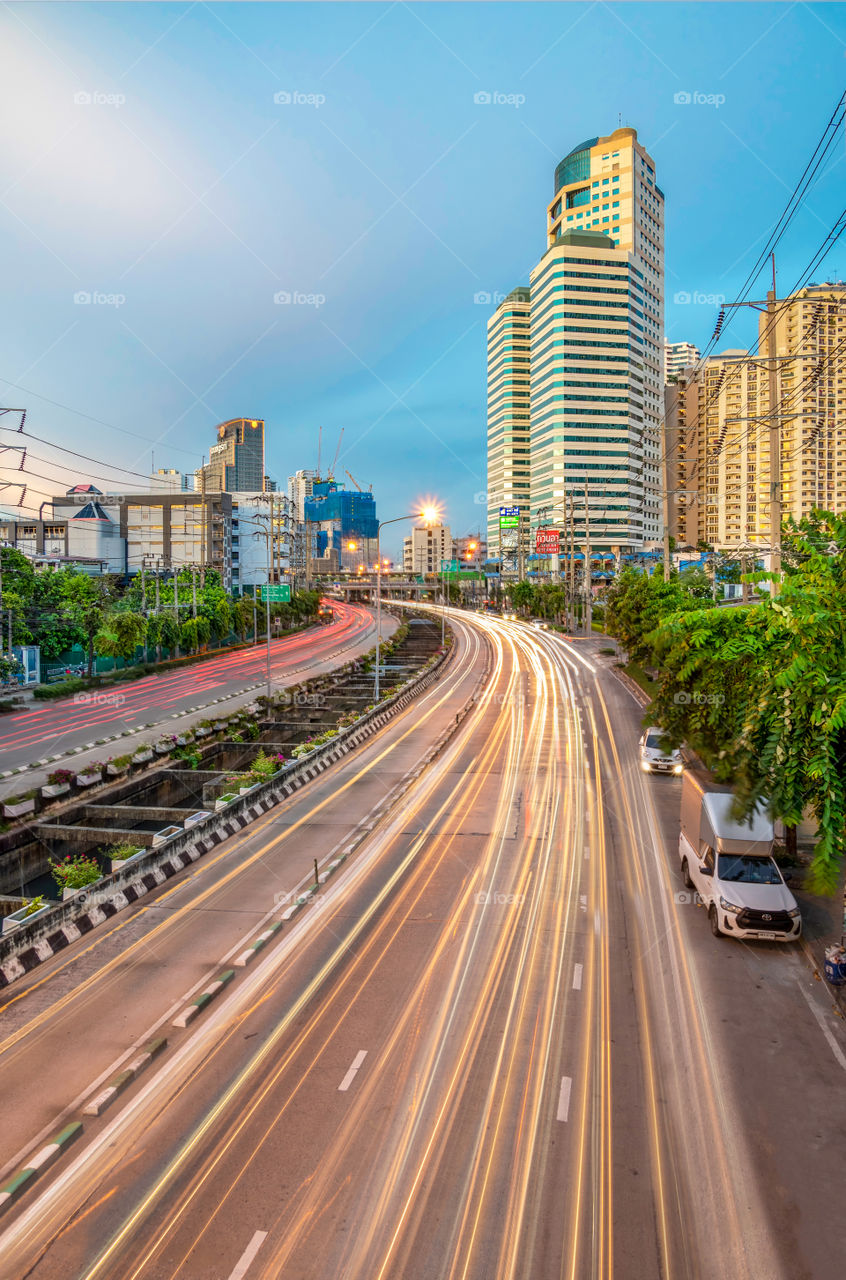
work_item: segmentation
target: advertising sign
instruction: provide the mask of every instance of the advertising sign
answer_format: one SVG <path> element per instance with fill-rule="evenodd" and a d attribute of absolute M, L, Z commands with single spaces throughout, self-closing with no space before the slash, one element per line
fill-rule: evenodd
<path fill-rule="evenodd" d="M 559 554 L 560 541 L 560 532 L 557 528 L 541 527 L 536 532 L 536 544 L 535 548 L 537 553 L 547 555 L 555 555 Z"/>

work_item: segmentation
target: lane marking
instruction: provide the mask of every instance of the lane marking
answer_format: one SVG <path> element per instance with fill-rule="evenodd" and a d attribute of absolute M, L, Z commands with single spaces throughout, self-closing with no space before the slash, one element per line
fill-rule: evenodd
<path fill-rule="evenodd" d="M 563 1122 L 568 1120 L 570 1097 L 572 1085 L 572 1078 L 564 1076 L 562 1080 L 560 1089 L 557 1113 L 557 1120 Z"/>
<path fill-rule="evenodd" d="M 256 1231 L 230 1276 L 228 1280 L 242 1280 L 268 1234 L 266 1231 Z"/>
<path fill-rule="evenodd" d="M 352 1083 L 364 1060 L 367 1054 L 367 1050 L 361 1050 L 356 1056 L 351 1066 L 338 1087 L 338 1091 L 347 1091 Z"/>
<path fill-rule="evenodd" d="M 589 860 L 590 856 L 590 848 L 589 844 L 584 844 L 584 858 Z"/>
<path fill-rule="evenodd" d="M 846 1071 L 846 1058 L 829 1027 L 825 1023 L 823 1014 L 818 1008 L 803 985 L 799 983 L 800 989 L 807 1003 L 819 1025 L 839 1065 Z"/>
<path fill-rule="evenodd" d="M 583 965 L 576 962 L 574 965 L 574 970 L 572 987 L 576 990 L 580 990 L 582 985 L 582 979 Z"/>

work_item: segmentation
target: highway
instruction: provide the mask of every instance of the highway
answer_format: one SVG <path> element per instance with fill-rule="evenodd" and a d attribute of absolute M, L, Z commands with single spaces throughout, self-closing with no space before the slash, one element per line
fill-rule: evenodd
<path fill-rule="evenodd" d="M 797 948 L 716 940 L 682 886 L 676 867 L 679 782 L 641 773 L 635 751 L 641 712 L 589 640 L 575 643 L 516 624 L 454 613 L 455 653 L 442 680 L 356 756 L 341 763 L 137 911 L 69 948 L 7 991 L 0 1012 L 0 1077 L 14 1130 L 0 1151 L 8 1174 L 54 1128 L 74 1117 L 113 1067 L 167 1020 L 168 1051 L 102 1118 L 86 1119 L 83 1137 L 0 1222 L 2 1278 L 152 1280 L 550 1279 L 683 1277 L 690 1280 L 834 1280 L 846 1271 L 846 1235 L 835 1197 L 844 1172 L 846 1037 Z M 273 916 L 302 882 L 303 864 L 346 847 L 358 831 L 362 842 L 316 897 L 186 1030 L 172 1029 L 173 1011 Z M 476 689 L 476 706 L 432 763 L 416 776 L 415 763 Z"/>
<path fill-rule="evenodd" d="M 266 644 L 261 644 L 166 672 L 89 691 L 57 702 L 31 702 L 22 713 L 0 717 L 0 757 L 6 770 L 31 763 L 48 753 L 72 752 L 76 748 L 136 726 L 159 724 L 180 713 L 261 683 L 263 689 L 266 672 Z M 271 642 L 271 678 L 274 683 L 291 683 L 297 674 L 304 680 L 373 646 L 375 629 L 371 613 L 363 607 L 334 602 L 335 622 Z M 387 619 L 384 633 L 387 637 L 394 623 Z"/>

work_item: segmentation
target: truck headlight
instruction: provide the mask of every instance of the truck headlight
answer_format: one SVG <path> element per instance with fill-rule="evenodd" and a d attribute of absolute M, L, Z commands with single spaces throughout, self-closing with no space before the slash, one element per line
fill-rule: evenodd
<path fill-rule="evenodd" d="M 799 907 L 792 909 L 787 912 L 791 918 L 795 919 L 800 917 L 801 913 Z"/>
<path fill-rule="evenodd" d="M 732 914 L 737 914 L 743 910 L 743 908 L 732 903 L 721 896 L 720 899 L 720 906 L 725 911 Z"/>
<path fill-rule="evenodd" d="M 673 772 L 676 774 L 681 774 L 683 770 L 683 765 L 680 763 L 678 763 L 673 766 Z"/>

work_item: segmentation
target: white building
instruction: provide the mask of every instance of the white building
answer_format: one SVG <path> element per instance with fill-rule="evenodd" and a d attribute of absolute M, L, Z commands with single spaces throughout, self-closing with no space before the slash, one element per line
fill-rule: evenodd
<path fill-rule="evenodd" d="M 303 522 L 305 518 L 305 501 L 313 495 L 313 483 L 317 477 L 317 470 L 299 470 L 288 478 L 288 498 L 292 506 L 292 513 L 297 522 Z"/>
<path fill-rule="evenodd" d="M 678 342 L 672 343 L 665 339 L 664 344 L 664 365 L 665 369 L 664 378 L 666 384 L 676 380 L 687 368 L 691 368 L 697 365 L 701 357 L 699 349 L 693 344 L 686 342 Z"/>
<path fill-rule="evenodd" d="M 411 535 L 404 538 L 403 551 L 403 565 L 404 571 L 415 575 L 436 574 L 441 571 L 441 561 L 452 559 L 453 543 L 449 526 L 441 525 L 416 526 L 411 530 Z"/>

